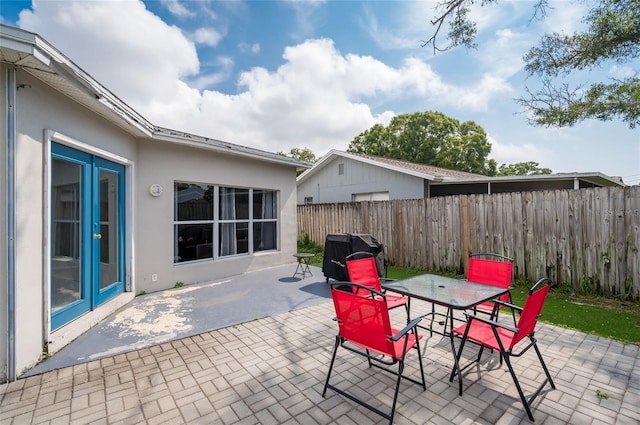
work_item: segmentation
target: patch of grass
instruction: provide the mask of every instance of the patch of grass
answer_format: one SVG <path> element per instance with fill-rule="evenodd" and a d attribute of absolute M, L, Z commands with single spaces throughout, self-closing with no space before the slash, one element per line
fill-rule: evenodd
<path fill-rule="evenodd" d="M 640 304 L 586 295 L 579 296 L 565 290 L 552 288 L 544 305 L 540 321 L 586 333 L 613 339 L 626 343 L 640 345 Z M 513 301 L 517 305 L 523 305 L 530 285 L 525 286 L 522 282 L 517 282 L 511 292 Z"/>
<path fill-rule="evenodd" d="M 410 277 L 422 274 L 429 273 L 441 275 L 450 277 L 459 278 L 463 278 L 455 273 L 447 273 L 431 271 L 428 271 L 420 269 L 411 269 L 392 266 L 387 267 L 387 277 L 393 279 L 401 279 Z"/>
<path fill-rule="evenodd" d="M 146 291 L 141 291 L 137 292 L 135 296 L 137 296 L 135 297 L 141 296 L 146 294 Z"/>
<path fill-rule="evenodd" d="M 179 281 L 175 283 L 174 288 L 180 288 L 184 286 L 184 283 L 180 281 Z"/>
<path fill-rule="evenodd" d="M 303 239 L 297 241 L 297 252 L 302 253 L 311 253 L 315 256 L 309 259 L 309 264 L 315 266 L 321 267 L 323 258 L 323 248 L 311 240 L 308 235 L 304 235 Z"/>

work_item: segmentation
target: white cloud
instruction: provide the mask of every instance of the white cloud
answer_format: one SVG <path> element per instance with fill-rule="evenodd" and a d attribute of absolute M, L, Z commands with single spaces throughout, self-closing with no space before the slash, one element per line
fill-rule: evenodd
<path fill-rule="evenodd" d="M 188 81 L 189 86 L 200 90 L 204 90 L 229 79 L 233 71 L 235 63 L 231 57 L 221 56 L 216 58 L 212 66 L 218 71 L 214 72 L 202 72 L 198 74 L 196 78 L 190 78 Z"/>
<path fill-rule="evenodd" d="M 547 10 L 547 14 L 542 22 L 543 27 L 545 32 L 551 33 L 556 32 L 566 34 L 570 34 L 579 31 L 584 30 L 585 26 L 583 19 L 593 5 L 592 2 L 579 1 L 575 0 L 570 1 L 564 0 L 552 0 Z"/>
<path fill-rule="evenodd" d="M 154 124 L 270 151 L 287 151 L 293 147 L 308 147 L 319 157 L 331 149 L 346 149 L 353 137 L 376 123 L 388 124 L 397 113 L 425 110 L 442 111 L 453 117 L 477 121 L 492 137 L 493 149 L 491 155 L 500 165 L 533 160 L 556 171 L 597 171 L 627 175 L 635 173 L 619 171 L 617 166 L 638 157 L 638 143 L 630 152 L 631 131 L 614 138 L 615 125 L 602 126 L 599 134 L 585 126 L 568 131 L 532 128 L 503 108 L 515 94 L 507 79 L 518 70 L 519 53 L 528 37 L 521 28 L 494 30 L 494 43 L 463 59 L 455 59 L 455 52 L 434 59 L 426 49 L 414 48 L 411 53 L 427 57 L 407 57 L 394 67 L 372 56 L 340 52 L 331 39 L 311 40 L 284 48 L 281 63 L 271 68 L 256 67 L 234 75 L 234 59 L 226 56 L 203 60 L 202 68 L 194 43 L 179 28 L 166 24 L 137 1 L 65 1 L 55 2 L 34 0 L 34 11 L 22 11 L 19 26 L 38 33 Z M 225 94 L 209 89 L 221 80 L 237 79 L 237 94 Z M 616 149 L 589 148 L 586 142 L 592 139 L 598 141 L 607 140 L 607 147 L 617 142 Z M 260 44 L 239 44 L 237 48 L 259 52 Z M 604 168 L 603 156 L 616 154 L 609 168 Z M 215 34 L 200 34 L 200 39 L 215 44 Z M 456 64 L 455 68 L 441 66 L 449 60 Z M 445 72 L 453 70 L 461 72 L 454 77 Z M 615 75 L 626 72 L 620 67 Z"/>
<path fill-rule="evenodd" d="M 149 99 L 169 101 L 178 93 L 180 79 L 196 74 L 199 70 L 199 62 L 195 47 L 184 35 L 179 28 L 168 25 L 146 9 L 143 3 L 136 1 L 68 1 L 56 2 L 33 0 L 33 11 L 26 10 L 21 12 L 18 26 L 39 34 L 88 72 L 95 78 L 140 112 Z"/>
<path fill-rule="evenodd" d="M 609 75 L 615 78 L 621 78 L 619 79 L 629 78 L 639 73 L 633 67 L 629 66 L 622 66 L 615 64 L 610 67 L 609 71 Z"/>
<path fill-rule="evenodd" d="M 420 49 L 422 41 L 428 39 L 435 29 L 429 21 L 436 15 L 435 8 L 438 2 L 434 0 L 416 2 L 396 2 L 385 17 L 383 23 L 376 15 L 368 4 L 364 3 L 363 16 L 361 25 L 378 46 L 384 49 Z M 432 55 L 432 50 L 426 48 L 424 54 Z"/>
<path fill-rule="evenodd" d="M 229 76 L 233 66 L 232 58 L 220 57 L 215 65 L 217 73 L 197 74 L 200 66 L 195 47 L 179 29 L 167 25 L 137 2 L 47 2 L 35 1 L 35 11 L 22 13 L 20 25 L 45 37 L 116 94 L 157 125 L 272 151 L 285 151 L 293 147 L 307 147 L 320 155 L 332 148 L 345 149 L 352 138 L 377 122 L 388 123 L 395 112 L 387 110 L 375 113 L 366 101 L 399 98 L 421 102 L 436 110 L 441 106 L 471 110 L 486 110 L 491 98 L 510 91 L 504 80 L 489 75 L 460 87 L 448 84 L 426 63 L 416 58 L 409 58 L 397 69 L 371 57 L 340 53 L 330 39 L 312 40 L 285 49 L 282 63 L 274 72 L 258 67 L 241 73 L 238 77 L 239 94 L 229 95 L 205 89 Z M 201 33 L 201 40 L 213 35 Z"/>
<path fill-rule="evenodd" d="M 174 15 L 181 18 L 189 17 L 193 17 L 195 14 L 186 7 L 178 0 L 161 0 L 161 2 L 165 8 L 171 12 Z"/>
<path fill-rule="evenodd" d="M 212 28 L 199 28 L 193 33 L 191 37 L 196 43 L 205 45 L 213 47 L 217 46 L 222 39 L 224 35 Z"/>
<path fill-rule="evenodd" d="M 292 39 L 297 40 L 301 40 L 305 38 L 313 36 L 318 25 L 324 18 L 324 11 L 323 7 L 327 0 L 283 0 L 283 4 L 289 7 L 294 11 L 295 15 L 296 28 L 291 35 Z"/>
<path fill-rule="evenodd" d="M 243 42 L 238 44 L 238 49 L 242 52 L 244 53 L 249 52 L 255 54 L 259 53 L 261 49 L 260 44 L 258 43 L 249 44 L 245 42 Z"/>
<path fill-rule="evenodd" d="M 491 136 L 489 134 L 488 139 L 492 145 L 492 149 L 489 157 L 495 159 L 498 165 L 532 161 L 537 162 L 543 167 L 546 167 L 545 162 L 548 162 L 548 159 L 550 152 L 547 150 L 531 143 L 517 144 L 513 143 L 501 143 Z"/>
<path fill-rule="evenodd" d="M 479 48 L 478 60 L 482 63 L 485 71 L 491 73 L 496 76 L 507 79 L 522 70 L 524 65 L 522 58 L 525 53 L 531 45 L 530 38 L 521 33 L 517 33 L 510 29 L 501 29 L 495 32 L 495 37 L 489 44 L 482 44 Z"/>

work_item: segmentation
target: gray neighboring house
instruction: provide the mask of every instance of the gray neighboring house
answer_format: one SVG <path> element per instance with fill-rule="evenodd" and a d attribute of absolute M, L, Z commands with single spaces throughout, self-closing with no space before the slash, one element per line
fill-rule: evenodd
<path fill-rule="evenodd" d="M 568 173 L 541 175 L 492 177 L 393 159 L 368 155 L 354 154 L 336 150 L 332 150 L 315 163 L 312 168 L 299 175 L 297 179 L 297 204 L 352 202 L 374 200 L 416 199 L 450 195 L 503 193 L 507 192 L 587 188 L 592 187 L 617 187 L 625 185 L 619 178 L 610 177 L 598 172 L 580 173 Z"/>
<path fill-rule="evenodd" d="M 155 126 L 109 91 L 39 35 L 0 24 L 0 113 L 2 120 L 0 135 L 0 196 L 5 201 L 0 211 L 0 312 L 0 381 L 12 381 L 39 362 L 43 351 L 54 353 L 129 301 L 140 291 L 151 292 L 173 287 L 178 282 L 193 283 L 214 281 L 249 271 L 293 262 L 296 246 L 296 212 L 296 174 L 311 165 L 281 155 Z"/>

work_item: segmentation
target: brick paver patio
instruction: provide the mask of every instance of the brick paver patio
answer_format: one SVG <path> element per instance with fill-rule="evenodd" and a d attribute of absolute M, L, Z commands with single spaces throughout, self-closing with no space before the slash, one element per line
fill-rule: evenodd
<path fill-rule="evenodd" d="M 0 386 L 0 424 L 179 424 L 356 424 L 385 423 L 384 419 L 329 390 L 325 399 L 321 394 L 336 331 L 331 301 L 317 305 L 123 354 L 45 373 Z M 640 422 L 640 388 L 639 347 L 539 323 L 537 338 L 558 389 L 543 392 L 534 403 L 533 411 L 537 424 L 636 424 Z M 452 359 L 447 339 L 425 336 L 427 343 L 423 355 L 428 388 L 425 392 L 417 385 L 403 381 L 398 401 L 395 424 L 508 424 L 529 423 L 506 368 L 499 366 L 496 355 L 485 354 L 482 367 L 492 369 L 479 375 L 474 368 L 465 375 L 465 393 L 459 398 L 457 384 L 448 381 Z M 343 351 L 336 363 L 333 382 L 345 386 L 386 411 L 392 395 L 393 377 L 366 367 L 364 360 Z M 532 351 L 513 361 L 525 391 L 532 389 L 541 378 L 542 371 Z M 418 373 L 414 351 L 408 358 L 408 374 Z"/>

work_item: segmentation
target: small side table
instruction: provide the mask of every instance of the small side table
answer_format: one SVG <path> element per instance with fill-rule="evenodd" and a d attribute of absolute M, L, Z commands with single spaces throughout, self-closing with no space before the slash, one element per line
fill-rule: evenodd
<path fill-rule="evenodd" d="M 298 275 L 302 275 L 303 280 L 306 276 L 306 274 L 312 275 L 309 266 L 309 260 L 316 254 L 308 253 L 296 253 L 292 256 L 296 257 L 298 264 L 295 272 L 292 278 L 294 278 Z"/>

